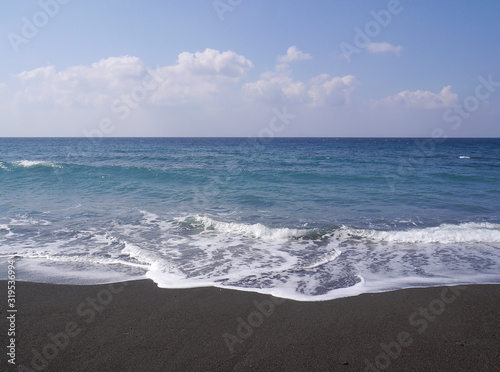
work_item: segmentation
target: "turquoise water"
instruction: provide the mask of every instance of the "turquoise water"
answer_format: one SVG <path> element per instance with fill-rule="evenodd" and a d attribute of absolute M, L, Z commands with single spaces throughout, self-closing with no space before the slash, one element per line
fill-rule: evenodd
<path fill-rule="evenodd" d="M 0 143 L 0 277 L 6 278 L 5 261 L 12 256 L 17 256 L 18 280 L 87 284 L 151 277 L 161 287 L 173 288 L 215 286 L 262 292 L 300 300 L 321 300 L 374 291 L 384 291 L 407 287 L 463 283 L 500 283 L 500 139 L 448 139 L 439 143 L 431 139 L 402 139 L 278 138 L 265 140 L 240 138 L 80 139 L 4 139 Z"/>

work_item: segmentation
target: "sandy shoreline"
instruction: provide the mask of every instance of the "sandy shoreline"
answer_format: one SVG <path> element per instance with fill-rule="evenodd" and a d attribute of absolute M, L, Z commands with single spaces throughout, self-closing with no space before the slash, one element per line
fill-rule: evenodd
<path fill-rule="evenodd" d="M 95 286 L 54 285 L 16 282 L 16 367 L 9 365 L 5 351 L 0 359 L 1 370 L 88 371 L 229 371 L 234 370 L 379 371 L 500 371 L 500 285 L 480 285 L 410 289 L 378 294 L 369 294 L 323 302 L 296 302 L 253 293 L 209 288 L 173 290 L 159 289 L 151 280 Z M 7 282 L 3 280 L 0 284 L 1 303 L 3 311 L 0 327 L 4 350 L 8 351 L 9 339 L 7 335 L 10 324 L 6 317 Z"/>

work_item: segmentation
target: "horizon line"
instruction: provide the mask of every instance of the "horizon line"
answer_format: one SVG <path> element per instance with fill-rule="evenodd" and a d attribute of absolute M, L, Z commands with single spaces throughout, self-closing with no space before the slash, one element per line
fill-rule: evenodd
<path fill-rule="evenodd" d="M 500 139 L 500 137 L 442 137 L 400 136 L 320 136 L 279 136 L 269 137 L 247 136 L 107 136 L 97 137 L 75 136 L 0 136 L 0 139 L 86 139 L 94 141 L 96 140 L 111 139 L 214 139 L 218 138 L 231 139 L 260 139 L 264 140 L 281 139 L 303 139 L 307 138 L 314 139 L 430 139 L 438 141 L 443 141 L 449 139 Z"/>

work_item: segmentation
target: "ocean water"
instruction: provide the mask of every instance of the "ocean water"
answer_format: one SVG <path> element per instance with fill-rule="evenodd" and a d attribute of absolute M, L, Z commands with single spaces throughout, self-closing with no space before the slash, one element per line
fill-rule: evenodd
<path fill-rule="evenodd" d="M 500 139 L 449 139 L 439 142 L 429 139 L 276 138 L 267 140 L 242 138 L 5 139 L 0 139 L 0 278 L 7 278 L 6 261 L 15 256 L 18 280 L 55 283 L 90 284 L 147 278 L 166 288 L 179 288 L 209 286 L 267 293 L 291 299 L 313 301 L 410 287 L 473 283 L 500 283 Z"/>

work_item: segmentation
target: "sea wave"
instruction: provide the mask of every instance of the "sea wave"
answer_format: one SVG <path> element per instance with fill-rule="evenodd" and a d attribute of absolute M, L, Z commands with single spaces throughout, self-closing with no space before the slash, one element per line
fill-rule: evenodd
<path fill-rule="evenodd" d="M 48 278 L 54 282 L 81 279 L 82 283 L 111 281 L 118 276 L 121 281 L 147 277 L 155 281 L 162 288 L 180 288 L 210 286 L 271 294 L 297 300 L 316 301 L 355 295 L 360 293 L 420 286 L 499 281 L 500 251 L 500 225 L 486 222 L 473 222 L 389 230 L 361 229 L 344 225 L 319 228 L 272 227 L 259 223 L 232 222 L 229 216 L 191 215 L 180 217 L 167 217 L 143 210 L 127 222 L 121 220 L 115 224 L 77 231 L 60 229 L 52 223 L 53 233 L 41 239 L 36 232 L 47 230 L 47 221 L 19 218 L 0 225 L 0 243 L 4 248 L 3 257 L 17 256 L 23 278 Z M 100 266 L 103 274 L 94 275 Z"/>
<path fill-rule="evenodd" d="M 229 222 L 221 222 L 207 216 L 196 215 L 191 217 L 184 217 L 176 220 L 179 222 L 190 223 L 194 226 L 201 225 L 204 230 L 210 230 L 228 234 L 232 234 L 236 235 L 261 239 L 279 240 L 283 240 L 300 237 L 307 233 L 308 230 L 291 228 L 270 228 L 260 223 L 252 224 Z"/>
<path fill-rule="evenodd" d="M 415 228 L 404 230 L 388 230 L 382 231 L 345 228 L 346 231 L 353 235 L 377 241 L 397 243 L 411 243 L 415 244 L 422 243 L 436 243 L 445 244 L 468 243 L 500 243 L 500 224 L 469 222 L 471 223 L 453 224 L 443 224 L 437 227 Z"/>
<path fill-rule="evenodd" d="M 313 240 L 333 238 L 340 240 L 351 238 L 366 239 L 373 241 L 399 243 L 439 243 L 444 244 L 467 243 L 500 243 L 500 224 L 484 222 L 471 222 L 456 224 L 445 223 L 434 227 L 413 227 L 402 230 L 394 229 L 390 230 L 384 229 L 361 229 L 343 225 L 339 226 L 334 225 L 330 227 L 306 229 L 281 227 L 268 227 L 260 223 L 251 224 L 220 221 L 208 216 L 197 215 L 174 219 L 179 223 L 186 223 L 193 227 L 201 226 L 204 231 L 212 231 L 231 235 L 272 241 L 287 240 Z"/>

